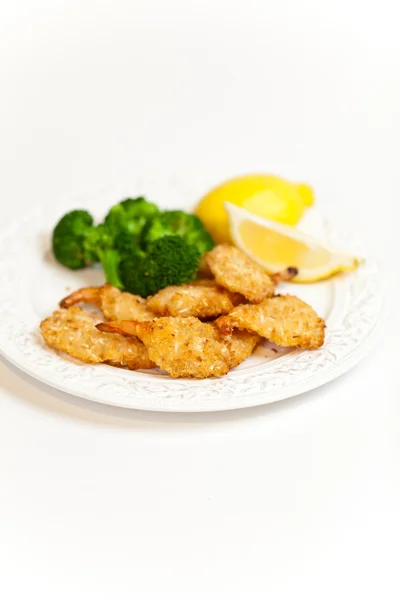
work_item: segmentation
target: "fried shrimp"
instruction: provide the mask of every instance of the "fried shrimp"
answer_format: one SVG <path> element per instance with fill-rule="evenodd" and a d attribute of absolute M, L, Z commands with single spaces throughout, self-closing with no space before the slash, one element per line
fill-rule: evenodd
<path fill-rule="evenodd" d="M 139 369 L 148 369 L 154 367 L 154 363 L 149 358 L 147 349 L 138 338 L 128 338 L 121 335 L 108 335 L 99 331 L 96 327 L 98 320 L 78 307 L 73 306 L 67 309 L 55 311 L 53 315 L 43 320 L 40 326 L 43 336 L 48 346 L 66 353 L 86 363 L 105 363 L 134 370 Z"/>
<path fill-rule="evenodd" d="M 244 301 L 244 297 L 240 294 L 233 293 L 217 285 L 215 281 L 211 280 L 202 280 L 178 286 L 169 286 L 160 291 L 155 295 L 147 300 L 147 305 L 149 309 L 158 315 L 163 316 L 187 317 L 192 316 L 200 318 L 210 318 L 229 313 L 234 307 Z"/>
<path fill-rule="evenodd" d="M 275 286 L 279 283 L 290 280 L 297 275 L 298 271 L 296 267 L 289 267 L 280 272 L 268 275 L 265 270 L 247 257 L 242 251 L 235 247 L 230 245 L 223 244 L 217 246 L 205 255 L 205 259 L 218 284 L 232 292 L 236 292 L 241 294 L 252 303 L 258 303 L 269 297 L 273 297 L 275 290 Z"/>
<path fill-rule="evenodd" d="M 324 332 L 325 324 L 323 319 L 319 317 L 310 306 L 295 296 L 289 295 L 283 295 L 267 299 L 256 305 L 249 304 L 237 306 L 228 315 L 220 317 L 216 322 L 216 326 L 222 333 L 227 334 L 237 329 L 254 332 L 280 346 L 307 349 L 314 349 L 320 347 L 324 341 Z"/>
<path fill-rule="evenodd" d="M 131 319 L 137 321 L 145 321 L 152 320 L 155 316 L 153 312 L 148 308 L 145 300 L 139 296 L 133 295 L 126 292 L 122 292 L 116 288 L 108 284 L 104 284 L 103 286 L 82 288 L 74 292 L 60 302 L 60 308 L 67 308 L 79 303 L 84 303 L 93 304 L 101 310 L 107 320 L 116 320 Z"/>
<path fill-rule="evenodd" d="M 201 378 L 224 375 L 232 368 L 238 365 L 250 355 L 260 338 L 257 334 L 245 332 L 235 332 L 231 334 L 223 335 L 219 333 L 214 325 L 209 323 L 203 323 L 194 317 L 161 317 L 152 322 L 140 323 L 129 321 L 122 321 L 101 323 L 96 326 L 100 331 L 135 336 L 139 337 L 148 349 L 150 359 L 174 378 L 184 377 Z"/>
<path fill-rule="evenodd" d="M 218 333 L 214 326 L 208 323 L 204 323 L 194 317 L 161 317 L 151 322 L 120 321 L 101 323 L 96 327 L 101 331 L 136 336 L 144 343 L 148 350 L 150 359 L 174 378 L 182 377 L 201 378 L 225 375 L 229 370 L 230 354 L 229 350 L 221 341 Z"/>
<path fill-rule="evenodd" d="M 231 369 L 237 366 L 252 354 L 254 349 L 261 339 L 259 335 L 255 333 L 246 331 L 235 330 L 227 335 L 223 335 L 220 331 L 220 339 L 224 345 L 228 348 L 230 354 L 229 363 L 229 368 Z"/>
<path fill-rule="evenodd" d="M 242 252 L 234 246 L 224 244 L 213 247 L 215 248 L 206 254 L 206 259 L 210 269 L 215 278 L 216 282 L 232 292 L 240 293 L 251 302 L 258 303 L 264 299 L 273 296 L 275 289 L 275 285 L 267 273 L 259 266 L 254 263 Z"/>
<path fill-rule="evenodd" d="M 185 284 L 165 287 L 147 299 L 120 290 L 108 284 L 102 286 L 81 288 L 60 301 L 61 309 L 43 321 L 40 326 L 44 339 L 49 346 L 88 363 L 105 363 L 134 370 L 158 367 L 174 378 L 203 378 L 224 376 L 250 356 L 259 342 L 265 338 L 278 345 L 308 349 L 318 348 L 323 344 L 325 323 L 310 306 L 298 298 L 290 295 L 275 296 L 275 286 L 282 282 L 289 281 L 297 275 L 296 267 L 289 267 L 280 272 L 269 275 L 236 247 L 224 244 L 215 247 L 203 257 L 200 278 Z M 93 305 L 102 311 L 105 322 L 75 305 L 80 303 Z"/>

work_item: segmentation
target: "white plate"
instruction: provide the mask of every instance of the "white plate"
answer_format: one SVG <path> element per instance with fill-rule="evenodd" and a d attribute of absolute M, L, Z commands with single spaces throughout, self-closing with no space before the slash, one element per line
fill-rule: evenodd
<path fill-rule="evenodd" d="M 84 285 L 103 283 L 101 271 L 94 269 L 72 272 L 58 265 L 52 257 L 50 250 L 50 233 L 57 219 L 65 212 L 74 208 L 87 208 L 100 219 L 112 204 L 127 196 L 143 194 L 165 208 L 182 207 L 189 208 L 196 199 L 176 181 L 160 180 L 153 176 L 134 182 L 130 185 L 59 202 L 53 209 L 45 208 L 35 210 L 32 214 L 20 216 L 0 230 L 0 281 L 1 297 L 0 320 L 0 350 L 5 357 L 31 376 L 62 391 L 98 402 L 117 406 L 158 411 L 208 411 L 225 410 L 264 404 L 287 398 L 315 388 L 342 374 L 358 362 L 365 353 L 377 328 L 382 311 L 383 294 L 378 281 L 379 269 L 375 260 L 356 244 L 357 236 L 334 229 L 329 222 L 313 217 L 302 223 L 303 228 L 343 250 L 366 256 L 366 262 L 357 272 L 328 281 L 306 285 L 287 284 L 280 289 L 291 291 L 310 303 L 327 322 L 326 343 L 317 351 L 278 350 L 267 343 L 259 347 L 253 356 L 223 378 L 203 380 L 173 380 L 159 372 L 132 372 L 103 365 L 86 365 L 51 350 L 44 345 L 38 326 L 40 321 L 57 307 L 57 302 L 70 291 Z"/>

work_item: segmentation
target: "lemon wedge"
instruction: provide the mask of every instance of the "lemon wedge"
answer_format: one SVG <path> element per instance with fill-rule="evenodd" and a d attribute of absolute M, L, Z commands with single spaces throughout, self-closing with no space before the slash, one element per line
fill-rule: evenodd
<path fill-rule="evenodd" d="M 360 258 L 341 252 L 329 247 L 310 236 L 282 223 L 257 216 L 226 201 L 225 206 L 229 219 L 231 237 L 236 246 L 244 252 L 253 260 L 271 273 L 279 271 L 288 266 L 294 266 L 298 268 L 298 274 L 293 281 L 300 282 L 312 282 L 327 278 L 341 271 L 351 271 L 356 269 L 362 261 Z"/>

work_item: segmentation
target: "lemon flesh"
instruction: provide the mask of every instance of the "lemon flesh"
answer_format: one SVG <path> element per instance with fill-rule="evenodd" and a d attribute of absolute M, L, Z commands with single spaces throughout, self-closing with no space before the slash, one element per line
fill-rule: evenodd
<path fill-rule="evenodd" d="M 252 214 L 278 221 L 288 225 L 296 225 L 307 207 L 313 204 L 314 200 L 312 190 L 308 185 L 292 183 L 282 178 L 271 175 L 259 174 L 257 175 L 248 175 L 232 179 L 216 187 L 200 200 L 196 207 L 194 212 L 202 221 L 217 243 L 227 242 L 231 241 L 228 217 L 224 203 L 227 202 L 246 209 Z"/>
<path fill-rule="evenodd" d="M 350 271 L 356 269 L 360 263 L 361 259 L 330 248 L 308 235 L 302 233 L 292 227 L 253 215 L 247 211 L 227 203 L 226 208 L 229 216 L 232 238 L 235 244 L 251 258 L 266 269 L 269 273 L 281 270 L 289 266 L 297 267 L 298 271 L 295 281 L 300 282 L 310 282 L 324 279 L 340 271 Z"/>

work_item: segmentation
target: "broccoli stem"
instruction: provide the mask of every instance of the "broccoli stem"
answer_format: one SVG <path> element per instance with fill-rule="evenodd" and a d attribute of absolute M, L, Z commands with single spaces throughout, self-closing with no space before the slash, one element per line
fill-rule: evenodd
<path fill-rule="evenodd" d="M 98 252 L 98 256 L 103 269 L 106 281 L 110 284 L 120 289 L 124 287 L 121 281 L 119 273 L 120 255 L 118 251 L 114 249 L 106 249 Z"/>

